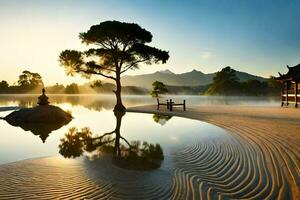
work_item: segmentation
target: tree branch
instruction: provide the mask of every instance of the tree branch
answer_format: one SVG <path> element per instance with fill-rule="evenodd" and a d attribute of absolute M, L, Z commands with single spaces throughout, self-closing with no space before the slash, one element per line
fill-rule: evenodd
<path fill-rule="evenodd" d="M 123 51 L 123 56 L 121 58 L 120 63 L 119 67 L 120 66 L 121 69 L 122 67 L 124 58 L 124 54 L 126 50 L 128 43 L 129 42 L 123 44 L 123 46 L 122 53 Z"/>
<path fill-rule="evenodd" d="M 111 131 L 111 132 L 106 133 L 98 137 L 97 137 L 93 139 L 98 139 L 102 140 L 102 138 L 108 135 L 110 135 L 114 133 L 115 133 L 115 131 Z"/>
<path fill-rule="evenodd" d="M 88 74 L 95 74 L 100 75 L 107 78 L 114 80 L 116 80 L 116 78 L 115 77 L 106 75 L 100 72 L 90 71 L 89 70 L 77 69 L 76 72 L 82 72 Z"/>
<path fill-rule="evenodd" d="M 103 142 L 100 143 L 100 145 L 98 144 L 100 146 L 104 145 L 108 143 L 110 143 L 114 141 L 115 141 L 115 137 L 114 139 Z"/>
<path fill-rule="evenodd" d="M 93 68 L 97 68 L 94 66 L 98 66 L 96 67 L 98 68 L 112 72 L 116 72 L 116 70 L 111 69 L 104 67 L 100 65 L 95 64 L 95 62 L 93 61 L 89 61 L 91 62 L 86 63 L 86 65 L 90 65 L 91 69 L 93 65 Z"/>
<path fill-rule="evenodd" d="M 128 145 L 131 149 L 132 146 L 131 145 L 124 137 L 120 136 L 120 138 L 124 140 Z"/>
<path fill-rule="evenodd" d="M 149 58 L 145 59 L 139 60 L 135 62 L 134 62 L 130 65 L 126 67 L 125 68 L 125 69 L 120 72 L 121 74 L 125 72 L 131 68 L 135 65 L 139 63 L 144 62 L 150 59 L 147 59 Z"/>
<path fill-rule="evenodd" d="M 109 45 L 104 42 L 96 42 L 106 49 L 109 49 L 108 45 L 109 47 Z"/>

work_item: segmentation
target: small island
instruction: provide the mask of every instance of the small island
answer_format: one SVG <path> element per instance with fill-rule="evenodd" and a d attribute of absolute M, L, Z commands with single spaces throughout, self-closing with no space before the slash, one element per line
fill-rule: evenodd
<path fill-rule="evenodd" d="M 45 94 L 45 90 L 43 88 L 43 93 L 42 95 L 38 97 L 38 106 L 31 108 L 23 108 L 19 110 L 13 112 L 5 117 L 4 119 L 11 124 L 26 123 L 60 123 L 65 124 L 69 123 L 72 119 L 72 117 L 70 113 L 66 112 L 57 106 L 49 105 L 48 98 Z"/>
<path fill-rule="evenodd" d="M 42 95 L 38 97 L 38 106 L 31 108 L 23 108 L 19 110 L 13 112 L 2 119 L 6 120 L 11 125 L 20 127 L 26 131 L 30 131 L 34 134 L 40 136 L 44 143 L 46 139 L 51 132 L 58 129 L 67 124 L 72 120 L 72 116 L 70 113 L 66 112 L 57 106 L 49 105 L 48 97 L 45 94 L 45 89 L 42 90 Z"/>

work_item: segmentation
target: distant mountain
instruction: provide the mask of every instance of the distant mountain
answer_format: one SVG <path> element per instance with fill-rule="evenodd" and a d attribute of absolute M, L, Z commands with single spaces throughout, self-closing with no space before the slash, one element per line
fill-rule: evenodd
<path fill-rule="evenodd" d="M 170 74 L 175 74 L 173 72 L 167 69 L 166 70 L 158 71 L 157 73 Z"/>
<path fill-rule="evenodd" d="M 155 81 L 160 81 L 166 84 L 166 85 L 179 86 L 203 86 L 212 83 L 215 73 L 210 73 L 206 74 L 196 70 L 193 70 L 189 72 L 178 74 L 176 74 L 169 70 L 165 70 L 163 71 L 158 71 L 154 73 L 150 74 L 136 75 L 132 76 L 128 75 L 122 77 L 122 85 L 125 86 L 136 86 L 143 87 L 148 89 L 151 88 L 151 84 Z M 236 70 L 236 74 L 240 81 L 246 81 L 252 79 L 262 81 L 266 81 L 266 79 L 262 77 L 243 72 L 237 71 Z"/>

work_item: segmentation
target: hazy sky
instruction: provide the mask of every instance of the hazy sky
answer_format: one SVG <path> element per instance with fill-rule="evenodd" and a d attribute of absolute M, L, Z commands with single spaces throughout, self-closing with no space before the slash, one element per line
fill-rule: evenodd
<path fill-rule="evenodd" d="M 61 51 L 67 49 L 85 49 L 78 37 L 79 32 L 87 31 L 90 26 L 106 20 L 116 20 L 137 23 L 153 33 L 153 46 L 170 51 L 170 59 L 167 64 L 158 66 L 154 65 L 142 67 L 139 71 L 129 72 L 129 74 L 149 73 L 159 70 L 169 69 L 176 73 L 180 73 L 196 69 L 206 73 L 217 71 L 228 65 L 238 70 L 264 76 L 276 75 L 278 71 L 286 72 L 285 65 L 297 65 L 300 61 L 300 0 L 281 1 L 271 0 L 222 0 L 216 1 L 184 0 L 180 1 L 172 0 L 101 0 L 93 1 L 87 0 L 67 1 L 59 0 L 45 1 L 41 0 L 31 1 L 0 0 L 0 80 L 4 79 L 12 83 L 17 80 L 17 76 L 25 69 L 41 74 L 46 84 L 78 82 L 82 82 L 81 78 L 67 77 L 58 62 L 58 56 Z"/>

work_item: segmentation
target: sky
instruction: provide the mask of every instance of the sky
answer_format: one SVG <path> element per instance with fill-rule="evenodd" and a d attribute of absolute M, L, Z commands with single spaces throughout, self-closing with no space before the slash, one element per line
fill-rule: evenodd
<path fill-rule="evenodd" d="M 82 83 L 88 80 L 78 77 L 68 77 L 58 61 L 58 57 L 61 51 L 68 49 L 83 50 L 89 48 L 79 41 L 78 33 L 87 31 L 91 26 L 107 20 L 116 20 L 126 22 L 133 22 L 153 33 L 153 40 L 150 45 L 169 51 L 170 57 L 169 61 L 163 65 L 142 66 L 139 70 L 127 72 L 130 75 L 152 73 L 156 71 L 168 69 L 176 73 L 183 73 L 194 69 L 207 73 L 218 71 L 227 66 L 233 67 L 234 69 L 266 77 L 277 75 L 279 71 L 283 73 L 287 71 L 286 65 L 294 66 L 300 62 L 300 1 L 296 0 L 191 0 L 90 0 L 54 0 L 50 1 L 38 0 L 17 1 L 13 0 L 6 1 L 0 0 L 0 80 L 6 80 L 11 84 L 17 81 L 18 76 L 24 69 L 41 74 L 46 85 L 58 83 L 68 84 L 72 82 Z"/>

